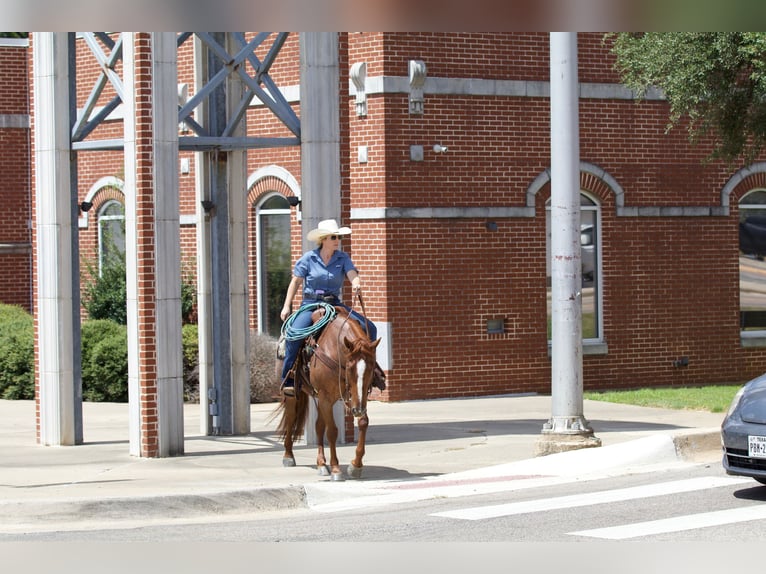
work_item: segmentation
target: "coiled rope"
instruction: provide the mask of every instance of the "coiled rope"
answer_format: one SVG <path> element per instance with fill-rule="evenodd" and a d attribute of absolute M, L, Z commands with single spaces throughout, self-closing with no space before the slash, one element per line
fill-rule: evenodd
<path fill-rule="evenodd" d="M 282 326 L 281 331 L 282 335 L 286 340 L 291 341 L 301 340 L 318 331 L 335 318 L 336 311 L 334 306 L 322 301 L 311 303 L 303 305 L 295 312 L 289 316 Z M 324 315 L 315 323 L 305 328 L 297 328 L 293 327 L 294 320 L 298 313 L 310 310 L 312 311 L 322 307 L 325 311 Z"/>

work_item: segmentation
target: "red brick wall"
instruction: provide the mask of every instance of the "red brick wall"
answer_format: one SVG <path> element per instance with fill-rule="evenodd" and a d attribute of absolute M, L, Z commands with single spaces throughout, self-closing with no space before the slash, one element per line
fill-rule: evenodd
<path fill-rule="evenodd" d="M 32 312 L 31 291 L 32 270 L 30 218 L 30 169 L 31 153 L 29 128 L 22 127 L 0 127 L 0 195 L 3 199 L 3 208 L 0 212 L 0 267 L 4 271 L 0 275 L 0 303 L 19 305 Z M 16 126 L 18 120 L 28 120 L 29 110 L 29 93 L 27 89 L 27 47 L 3 44 L 0 48 L 0 76 L 3 80 L 0 84 L 0 115 L 13 117 L 9 125 Z"/>

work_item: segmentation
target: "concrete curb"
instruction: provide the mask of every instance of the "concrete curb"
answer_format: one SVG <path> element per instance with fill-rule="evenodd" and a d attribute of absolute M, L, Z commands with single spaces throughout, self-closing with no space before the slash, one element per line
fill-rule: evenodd
<path fill-rule="evenodd" d="M 278 487 L 255 487 L 251 489 L 216 490 L 145 496 L 96 498 L 76 498 L 57 500 L 14 501 L 0 502 L 0 523 L 9 529 L 20 530 L 28 527 L 39 530 L 41 526 L 68 523 L 83 524 L 89 522 L 107 523 L 177 519 L 193 519 L 213 515 L 234 515 L 254 512 L 279 511 L 310 508 L 306 485 L 287 485 Z M 430 477 L 420 481 L 422 486 L 429 485 L 433 492 L 444 486 L 472 480 L 498 480 L 526 475 L 573 477 L 604 473 L 612 475 L 633 472 L 643 467 L 662 464 L 712 462 L 720 453 L 720 429 L 700 429 L 693 432 L 654 435 L 605 447 L 584 449 L 559 453 L 488 467 Z M 335 497 L 350 497 L 383 492 L 392 482 L 363 480 L 329 485 L 323 483 L 311 484 L 312 489 L 326 491 Z M 430 496 L 424 488 L 423 495 Z"/>
<path fill-rule="evenodd" d="M 681 460 L 691 462 L 705 461 L 715 457 L 715 455 L 722 456 L 721 433 L 719 428 L 709 428 L 707 429 L 699 429 L 693 432 L 678 433 L 673 436 L 673 441 L 678 455 Z"/>
<path fill-rule="evenodd" d="M 103 522 L 190 518 L 214 515 L 229 515 L 263 511 L 291 510 L 308 507 L 305 487 L 300 484 L 281 487 L 258 487 L 246 490 L 224 491 L 214 491 L 199 493 L 159 495 L 95 499 L 74 499 L 55 501 L 10 502 L 0 504 L 0 525 L 34 525 L 37 529 L 43 524 L 67 522 Z"/>

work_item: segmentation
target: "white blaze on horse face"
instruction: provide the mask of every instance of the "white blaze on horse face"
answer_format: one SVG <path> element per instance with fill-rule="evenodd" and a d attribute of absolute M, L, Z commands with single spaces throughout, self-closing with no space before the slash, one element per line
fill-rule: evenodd
<path fill-rule="evenodd" d="M 356 384 L 357 392 L 358 404 L 361 406 L 363 403 L 363 389 L 364 375 L 366 368 L 366 363 L 364 359 L 360 359 L 356 364 L 357 374 L 357 386 Z"/>

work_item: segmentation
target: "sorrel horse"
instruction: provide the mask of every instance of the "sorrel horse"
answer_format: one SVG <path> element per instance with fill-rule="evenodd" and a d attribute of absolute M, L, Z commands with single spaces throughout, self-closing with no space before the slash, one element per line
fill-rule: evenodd
<path fill-rule="evenodd" d="M 276 432 L 284 442 L 283 466 L 295 466 L 293 443 L 303 435 L 307 418 L 309 401 L 314 400 L 317 408 L 316 435 L 318 447 L 317 458 L 317 468 L 321 475 L 330 475 L 333 481 L 345 480 L 337 458 L 336 444 L 339 431 L 333 418 L 333 405 L 340 400 L 356 419 L 359 433 L 354 458 L 346 470 L 352 478 L 361 478 L 366 435 L 369 419 L 366 412 L 367 398 L 371 386 L 376 360 L 375 352 L 380 340 L 370 341 L 364 329 L 341 307 L 335 307 L 336 317 L 325 325 L 316 340 L 312 335 L 298 354 L 295 373 L 295 396 L 285 396 L 279 406 L 283 413 Z M 324 449 L 324 437 L 326 433 L 330 449 L 329 471 Z M 319 309 L 312 314 L 312 319 L 315 324 L 322 316 L 325 310 Z"/>

